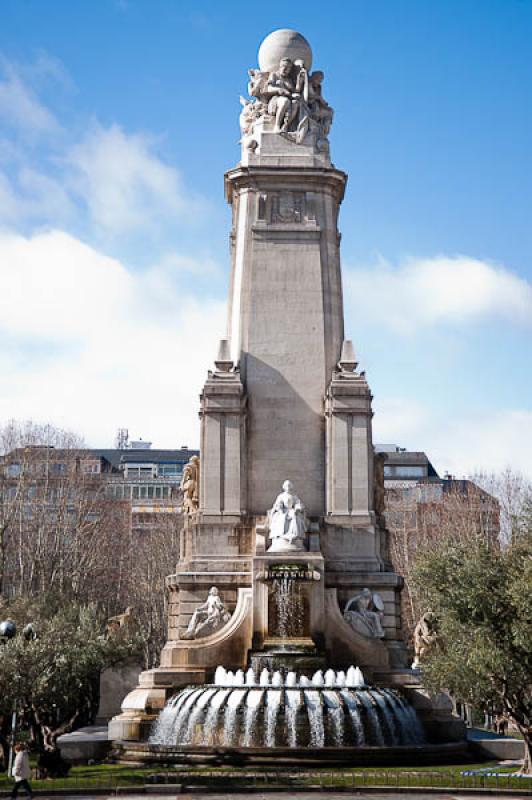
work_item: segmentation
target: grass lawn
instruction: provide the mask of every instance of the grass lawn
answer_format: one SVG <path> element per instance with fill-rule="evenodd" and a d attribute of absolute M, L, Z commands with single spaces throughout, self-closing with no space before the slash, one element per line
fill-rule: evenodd
<path fill-rule="evenodd" d="M 324 788 L 369 786 L 416 787 L 468 787 L 513 788 L 521 790 L 532 790 L 532 779 L 514 777 L 514 768 L 499 768 L 496 761 L 468 764 L 437 766 L 368 767 L 308 769 L 310 768 L 238 767 L 165 766 L 136 767 L 117 764 L 102 764 L 73 767 L 67 778 L 31 781 L 34 790 L 45 792 L 55 789 L 83 790 L 123 787 L 139 788 L 156 783 L 177 783 L 208 788 L 237 787 L 261 787 L 290 786 L 303 788 L 318 785 Z M 507 772 L 507 777 L 497 778 L 486 776 L 461 776 L 463 771 L 488 768 L 498 772 Z M 9 791 L 13 783 L 5 773 L 0 773 L 0 794 Z"/>

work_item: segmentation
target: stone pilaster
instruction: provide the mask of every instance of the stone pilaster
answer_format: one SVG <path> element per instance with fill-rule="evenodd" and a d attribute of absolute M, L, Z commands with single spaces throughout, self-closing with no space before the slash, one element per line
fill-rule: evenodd
<path fill-rule="evenodd" d="M 246 511 L 246 451 L 245 444 L 246 410 L 246 398 L 239 372 L 235 370 L 231 361 L 216 361 L 217 368 L 216 372 L 210 372 L 201 396 L 200 416 L 201 420 L 201 465 L 200 488 L 200 511 L 204 518 L 209 516 L 240 515 Z"/>
<path fill-rule="evenodd" d="M 343 359 L 350 343 L 344 343 L 344 349 L 339 367 L 335 372 L 327 391 L 325 411 L 326 416 L 327 482 L 326 513 L 330 521 L 337 520 L 346 523 L 366 525 L 374 519 L 374 473 L 371 425 L 372 415 L 371 404 L 372 396 L 364 374 L 355 372 L 356 362 Z"/>

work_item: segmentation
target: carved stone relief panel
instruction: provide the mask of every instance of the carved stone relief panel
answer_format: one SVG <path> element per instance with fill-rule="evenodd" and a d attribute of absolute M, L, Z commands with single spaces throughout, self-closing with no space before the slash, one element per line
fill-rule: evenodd
<path fill-rule="evenodd" d="M 316 218 L 314 194 L 310 193 L 284 190 L 279 192 L 261 193 L 257 194 L 257 221 L 274 224 L 299 224 L 307 222 L 314 223 Z"/>
<path fill-rule="evenodd" d="M 304 209 L 304 193 L 300 192 L 282 191 L 272 195 L 271 220 L 272 223 L 299 223 L 303 221 Z"/>

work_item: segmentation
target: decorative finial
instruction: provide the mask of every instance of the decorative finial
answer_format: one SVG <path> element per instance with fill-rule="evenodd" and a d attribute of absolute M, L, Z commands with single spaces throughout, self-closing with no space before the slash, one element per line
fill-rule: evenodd
<path fill-rule="evenodd" d="M 229 340 L 227 339 L 220 339 L 217 357 L 215 361 L 216 370 L 220 372 L 229 373 L 235 364 L 231 358 Z"/>
<path fill-rule="evenodd" d="M 356 360 L 353 344 L 351 340 L 343 340 L 341 355 L 338 365 L 341 371 L 346 372 L 354 372 L 358 364 Z"/>

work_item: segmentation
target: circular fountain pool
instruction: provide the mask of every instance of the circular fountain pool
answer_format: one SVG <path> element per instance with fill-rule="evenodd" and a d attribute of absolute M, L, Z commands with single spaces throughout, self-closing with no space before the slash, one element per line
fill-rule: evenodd
<path fill-rule="evenodd" d="M 308 748 L 312 749 L 414 746 L 424 744 L 423 729 L 414 710 L 405 699 L 392 690 L 367 687 L 360 669 L 352 667 L 345 671 L 317 671 L 312 678 L 290 672 L 285 675 L 265 669 L 258 676 L 252 671 L 232 673 L 219 666 L 214 684 L 187 688 L 170 699 L 155 724 L 149 739 L 149 744 L 183 748 L 236 748 L 240 750 L 260 748 Z"/>

